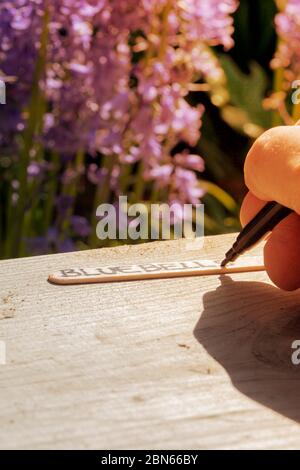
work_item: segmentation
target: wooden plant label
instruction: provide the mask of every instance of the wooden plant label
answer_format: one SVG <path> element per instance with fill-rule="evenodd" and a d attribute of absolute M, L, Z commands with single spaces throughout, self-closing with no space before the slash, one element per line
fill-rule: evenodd
<path fill-rule="evenodd" d="M 48 279 L 51 283 L 65 285 L 93 283 L 114 282 L 137 280 L 194 276 L 202 276 L 235 273 L 261 271 L 265 270 L 262 257 L 241 257 L 235 262 L 230 264 L 223 269 L 217 261 L 209 260 L 194 260 L 171 262 L 160 262 L 146 263 L 127 265 L 108 265 L 104 266 L 83 268 L 79 267 L 75 268 L 67 268 L 50 275 Z"/>

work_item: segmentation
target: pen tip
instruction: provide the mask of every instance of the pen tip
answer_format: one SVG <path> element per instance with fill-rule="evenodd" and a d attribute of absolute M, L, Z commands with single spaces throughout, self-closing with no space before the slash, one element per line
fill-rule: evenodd
<path fill-rule="evenodd" d="M 228 263 L 233 262 L 239 255 L 233 247 L 226 253 L 225 258 L 221 263 L 221 267 L 225 267 Z"/>

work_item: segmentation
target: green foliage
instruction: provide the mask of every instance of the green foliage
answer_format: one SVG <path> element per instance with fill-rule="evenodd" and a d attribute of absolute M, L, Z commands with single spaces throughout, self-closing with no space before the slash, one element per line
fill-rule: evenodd
<path fill-rule="evenodd" d="M 206 191 L 206 194 L 203 200 L 205 207 L 205 228 L 207 234 L 225 233 L 238 231 L 241 228 L 238 220 L 239 209 L 238 205 L 230 195 L 218 186 L 208 181 L 203 181 L 202 185 Z"/>
<path fill-rule="evenodd" d="M 264 109 L 262 103 L 269 85 L 267 74 L 258 63 L 252 62 L 249 66 L 249 74 L 242 72 L 229 55 L 222 54 L 219 58 L 227 79 L 227 89 L 229 93 L 231 106 L 225 106 L 222 111 L 222 116 L 225 121 L 235 129 L 248 135 L 252 136 L 250 124 L 257 126 L 256 132 L 258 133 L 271 126 L 272 120 L 272 116 L 271 112 Z M 256 131 L 253 126 L 253 133 Z"/>

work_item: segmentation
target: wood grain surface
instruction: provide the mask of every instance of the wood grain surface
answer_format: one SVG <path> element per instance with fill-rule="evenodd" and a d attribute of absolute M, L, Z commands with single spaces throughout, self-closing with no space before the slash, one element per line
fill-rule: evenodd
<path fill-rule="evenodd" d="M 274 287 L 263 272 L 215 276 L 67 286 L 53 285 L 46 281 L 49 274 L 70 266 L 92 267 L 114 263 L 134 263 L 187 260 L 196 258 L 221 259 L 233 240 L 233 236 L 206 237 L 204 248 L 196 251 L 184 241 L 156 242 L 148 244 L 0 262 L 0 340 L 6 343 L 7 364 L 0 366 L 0 448 L 5 449 L 119 449 L 300 448 L 300 367 L 291 363 L 292 342 L 300 337 L 300 293 L 283 293 Z M 253 254 L 261 254 L 261 249 L 257 248 Z"/>

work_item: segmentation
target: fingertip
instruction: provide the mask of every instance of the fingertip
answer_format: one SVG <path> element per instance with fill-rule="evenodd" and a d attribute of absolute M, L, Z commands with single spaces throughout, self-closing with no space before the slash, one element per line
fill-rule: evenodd
<path fill-rule="evenodd" d="M 282 204 L 293 209 L 300 214 L 299 191 L 300 165 L 299 167 L 300 138 L 298 126 L 278 126 L 270 129 L 263 133 L 254 143 L 247 155 L 244 168 L 246 187 L 258 198 L 264 200 L 275 200 Z M 286 184 L 289 185 L 287 190 Z"/>
<path fill-rule="evenodd" d="M 280 132 L 281 128 L 276 127 L 267 130 L 255 140 L 246 157 L 244 167 L 244 173 L 245 183 L 248 189 L 260 199 L 264 199 L 265 195 L 264 188 L 265 190 L 265 182 L 267 178 L 267 172 L 270 171 L 269 164 L 270 164 L 269 160 L 269 148 L 278 140 L 277 136 Z"/>
<path fill-rule="evenodd" d="M 296 214 L 292 214 L 276 226 L 265 245 L 264 250 L 264 256 L 266 269 L 272 282 L 280 288 L 287 291 L 293 291 L 300 288 L 300 252 L 299 245 L 300 223 L 300 217 Z"/>
<path fill-rule="evenodd" d="M 240 212 L 240 219 L 242 226 L 244 226 L 253 219 L 255 215 L 259 212 L 266 203 L 266 201 L 264 201 L 256 197 L 252 192 L 248 192 L 243 201 Z"/>

